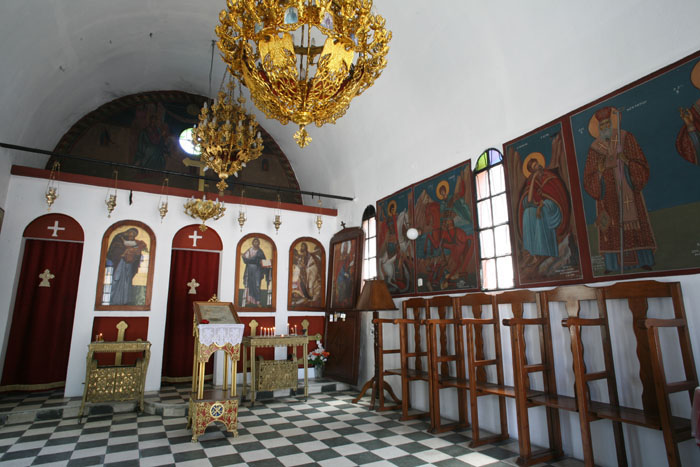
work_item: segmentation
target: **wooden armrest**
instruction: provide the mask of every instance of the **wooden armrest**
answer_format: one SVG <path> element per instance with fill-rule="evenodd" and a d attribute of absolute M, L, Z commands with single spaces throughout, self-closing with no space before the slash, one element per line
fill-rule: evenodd
<path fill-rule="evenodd" d="M 511 318 L 509 319 L 503 319 L 503 323 L 505 326 L 522 325 L 542 325 L 547 324 L 546 320 L 542 318 Z"/>
<path fill-rule="evenodd" d="M 396 324 L 395 321 L 395 319 L 377 318 L 378 319 L 373 319 L 372 322 L 376 324 Z"/>
<path fill-rule="evenodd" d="M 572 317 L 562 320 L 562 326 L 564 327 L 577 326 L 575 325 L 581 326 L 604 325 L 606 324 L 604 319 L 600 318 L 585 318 Z"/>
<path fill-rule="evenodd" d="M 473 318 L 464 318 L 461 320 L 462 324 L 471 325 L 487 325 L 496 324 L 496 322 L 494 318 L 489 319 L 479 318 L 481 319 Z"/>
<path fill-rule="evenodd" d="M 437 325 L 444 324 L 462 324 L 462 320 L 456 319 L 430 319 L 428 320 L 424 320 L 423 323 L 425 324 L 432 325 L 439 324 Z"/>
<path fill-rule="evenodd" d="M 414 323 L 423 324 L 424 320 L 406 319 L 401 318 L 393 320 L 394 325 L 395 324 L 405 324 Z"/>
<path fill-rule="evenodd" d="M 687 325 L 686 319 L 645 319 L 638 323 L 639 327 L 643 329 L 648 329 L 654 327 L 683 327 Z"/>

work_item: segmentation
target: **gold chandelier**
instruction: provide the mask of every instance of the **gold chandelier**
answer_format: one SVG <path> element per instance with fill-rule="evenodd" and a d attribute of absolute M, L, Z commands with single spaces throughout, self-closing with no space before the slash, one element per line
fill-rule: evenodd
<path fill-rule="evenodd" d="M 301 148 L 305 147 L 311 140 L 304 126 L 312 122 L 319 127 L 326 123 L 333 123 L 344 115 L 352 99 L 369 88 L 380 75 L 385 66 L 391 32 L 386 31 L 384 18 L 371 13 L 372 0 L 227 0 L 228 10 L 221 11 L 216 32 L 219 38 L 218 45 L 231 72 L 249 89 L 255 105 L 270 118 L 278 119 L 283 125 L 291 121 L 300 126 L 294 137 Z"/>
<path fill-rule="evenodd" d="M 249 162 L 259 157 L 263 149 L 262 139 L 255 116 L 247 114 L 244 107 L 245 100 L 240 94 L 240 88 L 238 98 L 234 98 L 235 84 L 232 76 L 224 87 L 220 91 L 209 109 L 206 100 L 199 114 L 199 124 L 193 128 L 192 137 L 194 145 L 201 149 L 201 159 L 206 165 L 217 173 L 220 179 L 216 186 L 222 193 L 228 186 L 226 179 L 231 175 L 237 176 L 239 171 Z"/>
<path fill-rule="evenodd" d="M 206 195 L 204 195 L 202 199 L 197 199 L 193 197 L 187 200 L 183 207 L 186 214 L 195 219 L 200 219 L 202 222 L 199 227 L 202 232 L 206 231 L 207 227 L 204 223 L 210 219 L 217 220 L 224 215 L 226 208 L 224 203 L 220 202 L 218 198 L 214 201 L 206 199 Z"/>

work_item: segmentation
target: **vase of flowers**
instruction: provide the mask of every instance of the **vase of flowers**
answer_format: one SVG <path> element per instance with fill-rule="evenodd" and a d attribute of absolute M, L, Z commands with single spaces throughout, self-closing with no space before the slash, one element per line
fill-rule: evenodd
<path fill-rule="evenodd" d="M 330 354 L 330 353 L 325 350 L 321 342 L 316 340 L 317 348 L 309 353 L 308 358 L 309 364 L 314 366 L 315 374 L 315 378 L 321 378 L 325 364 Z"/>

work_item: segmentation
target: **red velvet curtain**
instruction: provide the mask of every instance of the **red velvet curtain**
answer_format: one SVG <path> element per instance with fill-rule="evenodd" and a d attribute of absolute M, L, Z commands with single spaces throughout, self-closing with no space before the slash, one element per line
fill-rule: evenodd
<path fill-rule="evenodd" d="M 168 298 L 162 374 L 164 377 L 179 378 L 192 376 L 193 352 L 194 341 L 192 333 L 193 313 L 193 302 L 207 300 L 217 293 L 218 287 L 219 253 L 187 250 L 173 250 L 171 263 L 170 284 Z M 194 278 L 199 285 L 196 289 L 197 294 L 189 294 L 190 287 L 186 285 Z M 207 368 L 207 374 L 211 374 L 214 365 L 211 358 Z"/>
<path fill-rule="evenodd" d="M 56 387 L 65 382 L 70 349 L 77 292 L 83 247 L 82 243 L 27 239 L 17 291 L 2 379 L 2 386 L 13 385 L 25 386 L 17 389 L 40 389 L 45 385 Z M 47 268 L 55 277 L 49 281 L 51 287 L 39 287 L 41 280 L 38 276 L 43 273 Z M 39 385 L 39 387 L 25 387 L 29 385 Z"/>

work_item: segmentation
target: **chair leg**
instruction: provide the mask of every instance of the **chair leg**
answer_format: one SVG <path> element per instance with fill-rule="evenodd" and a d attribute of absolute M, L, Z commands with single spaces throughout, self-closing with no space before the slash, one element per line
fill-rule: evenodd
<path fill-rule="evenodd" d="M 480 443 L 479 428 L 479 421 L 477 400 L 476 389 L 470 389 L 470 404 L 471 414 L 472 436 L 472 440 L 469 447 L 477 447 L 483 443 Z"/>
<path fill-rule="evenodd" d="M 627 461 L 625 444 L 623 431 L 621 422 L 612 422 L 615 440 L 617 456 L 618 467 L 627 467 L 628 464 Z"/>
<path fill-rule="evenodd" d="M 585 370 L 583 356 L 583 350 L 580 338 L 580 327 L 573 325 L 569 327 L 575 379 L 575 388 L 581 435 L 585 467 L 594 467 L 594 460 L 591 435 L 587 396 L 587 384 L 584 380 Z"/>

